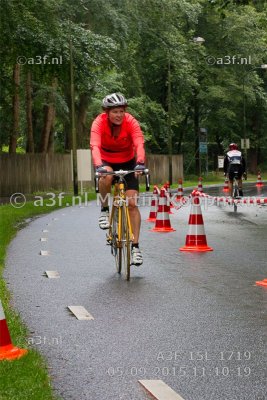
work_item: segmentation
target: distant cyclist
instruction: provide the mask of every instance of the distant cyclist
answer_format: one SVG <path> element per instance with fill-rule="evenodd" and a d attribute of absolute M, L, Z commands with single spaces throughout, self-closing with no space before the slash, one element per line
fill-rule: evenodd
<path fill-rule="evenodd" d="M 229 150 L 226 154 L 225 158 L 224 159 L 224 176 L 228 175 L 229 179 L 229 190 L 231 194 L 233 190 L 233 180 L 235 175 L 237 175 L 238 182 L 239 194 L 241 196 L 243 196 L 242 181 L 243 174 L 246 180 L 246 162 L 242 154 L 238 149 L 238 145 L 235 143 L 231 143 L 229 146 Z"/>
<path fill-rule="evenodd" d="M 104 98 L 102 102 L 102 107 L 104 112 L 97 116 L 93 122 L 91 128 L 90 146 L 94 165 L 97 172 L 104 172 L 122 169 L 127 170 L 145 171 L 145 160 L 144 137 L 138 122 L 132 115 L 126 112 L 127 105 L 127 101 L 123 95 L 119 93 L 112 93 Z M 141 218 L 139 209 L 136 205 L 139 188 L 138 178 L 134 172 L 125 176 L 126 186 L 126 196 L 128 200 L 129 211 L 134 237 L 132 247 L 132 263 L 138 266 L 143 263 L 142 255 L 139 246 L 139 237 L 141 222 Z M 111 192 L 113 176 L 102 176 L 99 181 L 99 190 L 103 200 L 106 198 L 102 203 L 101 212 L 99 219 L 99 228 L 104 229 L 109 229 L 109 208 L 107 194 Z"/>

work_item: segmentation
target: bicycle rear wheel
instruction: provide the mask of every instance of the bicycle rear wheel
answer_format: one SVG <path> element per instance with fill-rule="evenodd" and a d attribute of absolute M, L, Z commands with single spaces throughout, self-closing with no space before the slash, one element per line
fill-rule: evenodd
<path fill-rule="evenodd" d="M 237 205 L 238 204 L 234 203 L 234 212 L 237 212 Z"/>
<path fill-rule="evenodd" d="M 239 191 L 238 186 L 236 181 L 234 181 L 233 194 L 233 198 L 236 199 L 239 195 Z M 234 212 L 237 212 L 237 204 L 238 203 L 234 202 Z"/>

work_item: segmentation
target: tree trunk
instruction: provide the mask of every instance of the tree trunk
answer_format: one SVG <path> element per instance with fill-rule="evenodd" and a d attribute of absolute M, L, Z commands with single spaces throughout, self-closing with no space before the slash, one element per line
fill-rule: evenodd
<path fill-rule="evenodd" d="M 49 138 L 48 147 L 47 152 L 51 154 L 52 153 L 54 152 L 54 134 L 55 130 L 54 129 L 54 125 L 52 125 L 51 128 Z"/>
<path fill-rule="evenodd" d="M 26 85 L 26 110 L 27 130 L 27 152 L 30 153 L 34 153 L 34 139 L 33 132 L 32 111 L 32 93 L 31 76 L 31 72 L 29 71 L 27 72 Z"/>
<path fill-rule="evenodd" d="M 250 171 L 251 172 L 256 174 L 258 171 L 258 158 L 260 146 L 260 114 L 258 110 L 256 109 L 252 117 L 252 130 L 254 135 L 255 141 L 255 149 L 250 149 L 249 154 L 248 161 L 249 159 L 248 167 Z"/>
<path fill-rule="evenodd" d="M 65 96 L 69 111 L 69 118 L 64 124 L 65 142 L 65 150 L 66 152 L 70 152 L 72 147 L 71 132 L 71 122 L 70 124 L 71 118 L 71 99 L 70 94 L 68 90 L 65 90 Z"/>
<path fill-rule="evenodd" d="M 48 146 L 51 129 L 54 123 L 55 115 L 54 100 L 54 96 L 52 92 L 49 98 L 49 104 L 44 106 L 44 124 L 41 137 L 40 152 L 45 154 L 48 150 Z M 55 90 L 57 86 L 57 78 L 54 78 L 52 84 L 52 90 Z"/>
<path fill-rule="evenodd" d="M 86 126 L 87 106 L 88 108 L 89 97 L 87 93 L 82 93 L 80 96 L 79 100 L 77 116 L 77 144 L 78 148 L 82 148 L 86 147 L 87 148 L 89 146 L 88 141 L 88 130 Z"/>
<path fill-rule="evenodd" d="M 184 136 L 185 133 L 187 128 L 189 116 L 189 110 L 188 110 L 183 121 L 182 120 L 180 131 L 178 142 L 177 149 L 177 153 L 180 154 L 181 154 L 182 143 Z"/>
<path fill-rule="evenodd" d="M 17 142 L 17 138 L 19 130 L 19 96 L 20 74 L 20 64 L 15 64 L 13 71 L 14 92 L 13 99 L 13 126 L 9 144 L 9 154 L 16 153 Z"/>

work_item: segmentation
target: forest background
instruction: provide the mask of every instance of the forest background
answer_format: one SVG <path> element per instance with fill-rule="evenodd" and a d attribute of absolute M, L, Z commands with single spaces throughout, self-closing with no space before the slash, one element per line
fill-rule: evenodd
<path fill-rule="evenodd" d="M 266 169 L 267 157 L 267 5 L 266 1 L 198 0 L 1 0 L 1 44 L 0 152 L 54 153 L 69 153 L 72 147 L 71 118 L 70 58 L 72 47 L 75 97 L 75 121 L 78 148 L 88 148 L 90 128 L 92 121 L 101 110 L 101 100 L 106 94 L 118 91 L 123 93 L 129 101 L 129 110 L 140 122 L 145 135 L 147 152 L 154 154 L 183 154 L 185 174 L 197 172 L 199 161 L 199 140 L 207 140 L 209 170 L 217 169 L 217 155 L 223 155 L 230 141 L 240 143 L 242 138 L 249 138 L 248 162 L 252 173 L 259 168 Z"/>

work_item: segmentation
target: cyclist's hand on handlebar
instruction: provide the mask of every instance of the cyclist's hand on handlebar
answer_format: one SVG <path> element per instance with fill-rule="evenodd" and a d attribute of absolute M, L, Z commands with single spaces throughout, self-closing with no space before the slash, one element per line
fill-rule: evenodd
<path fill-rule="evenodd" d="M 134 169 L 135 173 L 136 178 L 138 175 L 142 175 L 144 172 L 146 168 L 144 163 L 140 163 L 141 162 L 137 163 L 137 164 Z"/>
<path fill-rule="evenodd" d="M 103 174 L 108 172 L 103 165 L 99 165 L 101 166 L 96 166 L 95 170 L 98 174 L 102 174 L 103 172 Z"/>
<path fill-rule="evenodd" d="M 143 163 L 137 163 L 137 164 L 134 169 L 136 172 L 144 172 L 146 168 L 145 164 Z"/>

